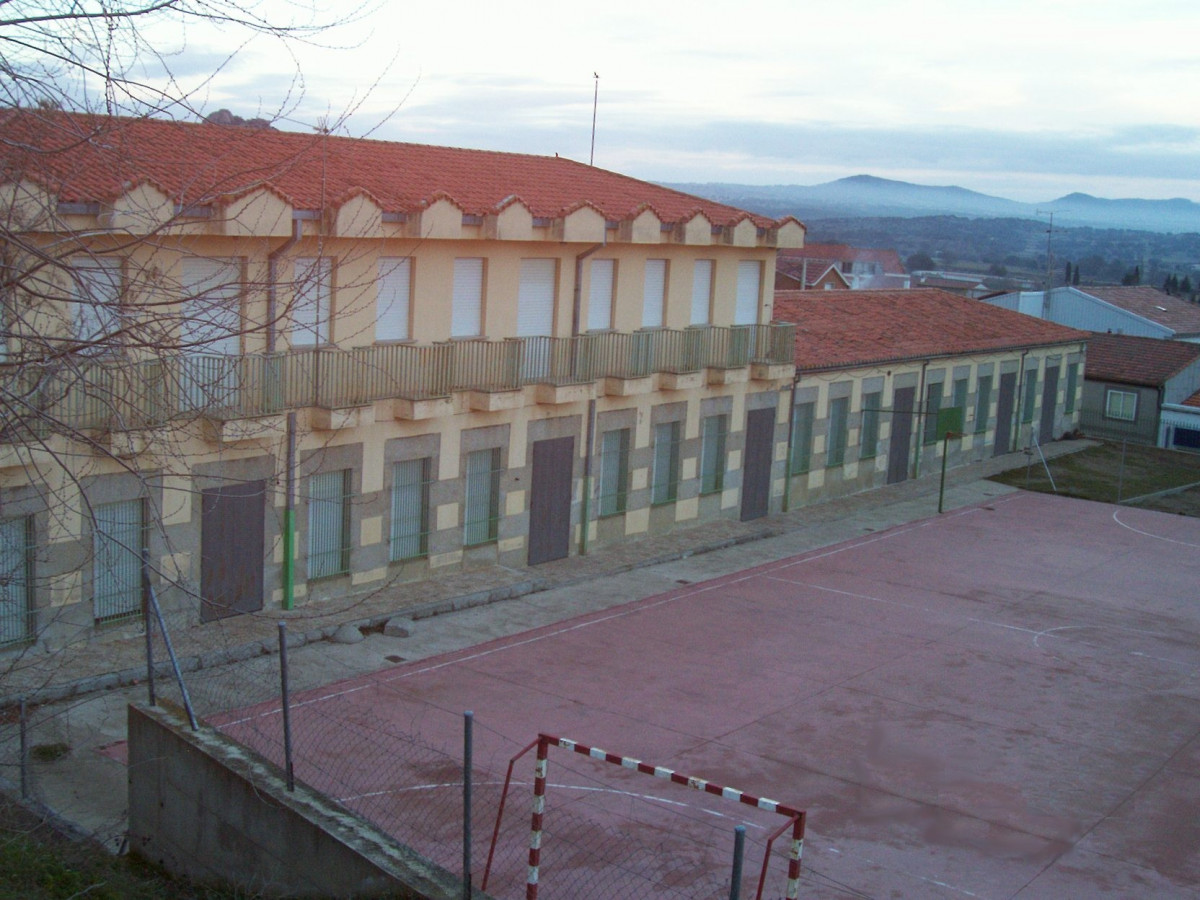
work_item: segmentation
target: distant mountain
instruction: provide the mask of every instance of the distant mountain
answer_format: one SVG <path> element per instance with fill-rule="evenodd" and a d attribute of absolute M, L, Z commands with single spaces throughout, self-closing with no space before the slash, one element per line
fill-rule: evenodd
<path fill-rule="evenodd" d="M 1104 199 L 1077 192 L 1043 203 L 1027 204 L 952 186 L 927 186 L 863 175 L 812 186 L 790 185 L 763 186 L 722 183 L 686 183 L 667 186 L 776 217 L 792 214 L 801 219 L 900 217 L 904 218 L 945 215 L 973 218 L 1015 218 L 1047 221 L 1046 213 L 1054 212 L 1056 226 L 1122 229 L 1167 233 L 1200 232 L 1200 204 L 1187 200 Z"/>

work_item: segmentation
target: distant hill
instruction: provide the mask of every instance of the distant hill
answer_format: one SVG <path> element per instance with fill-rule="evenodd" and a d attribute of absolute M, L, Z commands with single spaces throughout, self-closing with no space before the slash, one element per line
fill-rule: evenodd
<path fill-rule="evenodd" d="M 1078 192 L 1038 204 L 1022 203 L 953 186 L 927 186 L 863 175 L 812 186 L 790 185 L 761 186 L 724 183 L 676 183 L 667 186 L 774 217 L 793 215 L 805 222 L 810 219 L 944 216 L 960 216 L 970 218 L 1014 218 L 1047 221 L 1046 212 L 1055 212 L 1055 227 L 1087 227 L 1173 233 L 1200 232 L 1200 204 L 1187 200 L 1103 199 Z"/>

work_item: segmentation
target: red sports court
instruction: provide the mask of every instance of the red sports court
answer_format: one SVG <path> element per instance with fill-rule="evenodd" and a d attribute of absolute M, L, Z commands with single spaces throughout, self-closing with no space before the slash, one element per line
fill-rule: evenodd
<path fill-rule="evenodd" d="M 454 871 L 460 870 L 462 710 L 475 711 L 474 873 L 480 882 L 508 760 L 544 732 L 718 783 L 808 812 L 799 897 L 1200 897 L 1200 520 L 1037 494 L 1017 494 L 416 664 L 404 665 L 293 698 L 297 776 L 331 793 Z M 742 897 L 754 897 L 766 838 L 779 822 L 757 810 L 562 750 L 549 752 L 539 897 L 727 896 L 733 825 L 745 821 L 749 839 Z M 517 762 L 488 890 L 497 896 L 525 897 L 534 757 Z M 261 707 L 234 716 L 226 731 L 279 759 L 279 708 Z M 786 895 L 786 840 L 771 850 L 764 898 Z"/>

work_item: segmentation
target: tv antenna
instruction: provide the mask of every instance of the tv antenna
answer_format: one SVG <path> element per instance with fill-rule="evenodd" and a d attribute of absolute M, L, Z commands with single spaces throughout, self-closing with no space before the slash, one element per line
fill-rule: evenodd
<path fill-rule="evenodd" d="M 598 87 L 599 77 L 598 73 L 594 72 L 595 87 L 594 92 L 593 117 L 591 140 L 591 150 L 589 158 L 589 166 L 594 166 L 594 160 L 595 138 L 597 113 L 598 99 Z"/>
<path fill-rule="evenodd" d="M 1047 262 L 1046 275 L 1044 283 L 1044 291 L 1049 292 L 1052 286 L 1053 259 L 1052 252 L 1053 223 L 1054 211 L 1048 211 L 1036 210 L 1037 215 L 1049 215 L 1049 226 L 1047 230 Z"/>

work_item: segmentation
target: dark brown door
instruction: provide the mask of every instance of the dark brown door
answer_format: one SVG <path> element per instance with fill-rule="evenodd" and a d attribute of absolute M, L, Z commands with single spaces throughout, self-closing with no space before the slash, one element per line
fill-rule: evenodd
<path fill-rule="evenodd" d="M 569 556 L 571 499 L 575 451 L 573 436 L 534 442 L 533 448 L 532 477 L 530 504 L 529 545 L 528 564 L 533 565 Z"/>
<path fill-rule="evenodd" d="M 915 387 L 897 388 L 894 393 L 893 409 L 889 447 L 887 484 L 898 483 L 907 480 L 911 447 L 911 441 L 913 425 L 913 412 L 916 391 Z"/>
<path fill-rule="evenodd" d="M 772 462 L 773 458 L 776 409 L 749 410 L 747 418 L 740 519 L 744 521 L 755 519 L 766 515 L 769 507 Z"/>
<path fill-rule="evenodd" d="M 266 482 L 261 480 L 206 490 L 201 493 L 201 620 L 208 621 L 263 609 L 264 522 L 266 501 Z"/>
<path fill-rule="evenodd" d="M 1056 408 L 1058 378 L 1059 372 L 1057 368 L 1047 367 L 1045 375 L 1040 426 L 1038 434 L 1038 442 L 1042 444 L 1048 443 L 1054 439 L 1054 428 Z"/>
<path fill-rule="evenodd" d="M 1011 448 L 1013 419 L 1017 373 L 1009 373 L 1001 375 L 997 403 L 997 416 L 996 433 L 993 456 L 998 456 L 1009 452 Z"/>

